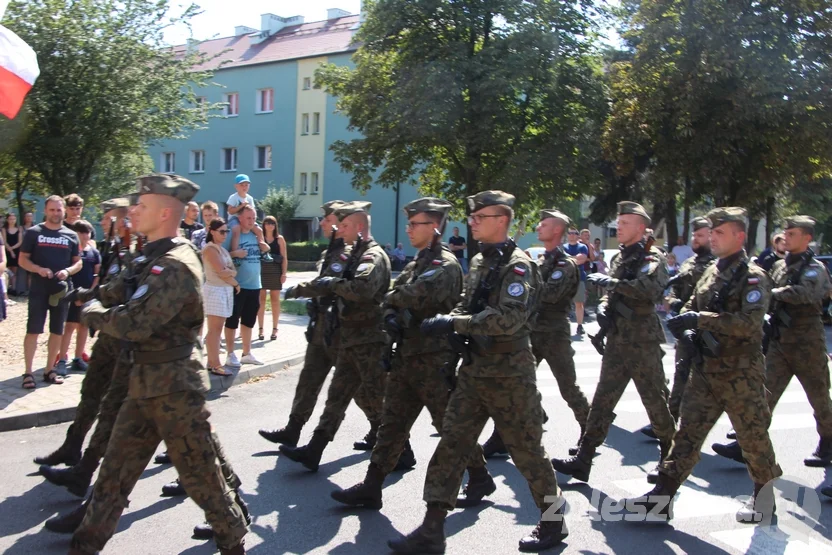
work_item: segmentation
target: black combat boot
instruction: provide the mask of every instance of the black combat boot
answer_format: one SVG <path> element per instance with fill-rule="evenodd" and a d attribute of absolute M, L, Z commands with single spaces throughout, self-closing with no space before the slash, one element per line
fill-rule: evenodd
<path fill-rule="evenodd" d="M 412 554 L 441 554 L 445 552 L 446 545 L 444 529 L 444 524 L 448 510 L 428 507 L 423 523 L 410 534 L 397 540 L 390 540 L 386 543 L 395 553 Z"/>
<path fill-rule="evenodd" d="M 712 444 L 712 449 L 719 455 L 726 458 L 731 459 L 741 464 L 747 464 L 743 456 L 742 451 L 737 441 L 732 442 L 727 444 L 722 444 L 716 443 Z"/>
<path fill-rule="evenodd" d="M 652 424 L 647 424 L 646 426 L 642 427 L 639 431 L 643 434 L 653 439 L 658 439 L 658 438 L 653 430 Z"/>
<path fill-rule="evenodd" d="M 382 508 L 382 489 L 385 476 L 377 465 L 371 462 L 369 466 L 364 480 L 353 486 L 347 489 L 336 490 L 331 493 L 331 497 L 338 502 L 351 506 L 358 507 L 363 507 L 378 510 Z"/>
<path fill-rule="evenodd" d="M 736 440 L 736 432 L 732 427 L 726 435 L 726 437 L 727 439 Z"/>
<path fill-rule="evenodd" d="M 596 450 L 581 444 L 580 448 L 576 455 L 566 459 L 552 459 L 551 463 L 556 471 L 571 476 L 580 481 L 587 482 L 589 477 L 593 458 Z"/>
<path fill-rule="evenodd" d="M 88 506 L 91 498 L 87 498 L 84 502 L 71 512 L 64 515 L 59 515 L 48 519 L 45 523 L 45 527 L 51 531 L 62 534 L 72 534 L 80 525 L 85 515 Z"/>
<path fill-rule="evenodd" d="M 167 451 L 164 451 L 154 457 L 154 463 L 159 465 L 166 464 L 171 464 L 171 460 L 169 455 Z"/>
<path fill-rule="evenodd" d="M 92 477 L 98 465 L 98 461 L 94 460 L 93 457 L 84 455 L 76 465 L 65 468 L 57 468 L 52 466 L 42 465 L 39 470 L 41 474 L 50 482 L 57 485 L 66 487 L 69 492 L 79 497 L 84 497 L 91 483 Z"/>
<path fill-rule="evenodd" d="M 186 491 L 179 478 L 178 478 L 173 481 L 164 485 L 163 484 L 161 496 L 164 497 L 176 497 L 183 496 L 187 495 Z"/>
<path fill-rule="evenodd" d="M 680 486 L 679 482 L 660 472 L 654 489 L 643 496 L 635 498 L 625 499 L 620 502 L 624 507 L 625 520 L 632 521 L 627 515 L 637 515 L 644 516 L 646 522 L 669 522 L 673 517 L 673 511 L 674 497 Z"/>
<path fill-rule="evenodd" d="M 291 417 L 284 428 L 273 430 L 260 429 L 258 433 L 264 438 L 272 443 L 281 444 L 292 446 L 296 446 L 303 426 L 303 423 Z"/>
<path fill-rule="evenodd" d="M 519 550 L 522 552 L 537 552 L 545 550 L 560 544 L 568 535 L 568 529 L 565 521 L 564 512 L 565 499 L 561 498 L 559 502 L 560 506 L 556 509 L 550 509 L 544 510 L 540 520 L 535 528 L 529 535 L 522 538 L 519 542 Z"/>
<path fill-rule="evenodd" d="M 68 430 L 63 444 L 57 450 L 45 457 L 37 457 L 33 460 L 36 464 L 50 466 L 56 466 L 63 463 L 67 466 L 75 466 L 80 460 L 82 455 L 81 451 L 84 437 L 74 431 L 74 425 L 71 425 Z"/>
<path fill-rule="evenodd" d="M 409 439 L 405 445 L 404 449 L 401 454 L 393 471 L 405 471 L 414 468 L 416 464 L 415 454 L 412 449 Z"/>
<path fill-rule="evenodd" d="M 662 463 L 668 455 L 671 446 L 671 442 L 660 442 L 660 458 L 658 463 L 652 470 L 648 472 L 647 477 L 647 482 L 650 484 L 656 484 L 658 477 L 660 468 Z"/>
<path fill-rule="evenodd" d="M 752 524 L 764 523 L 768 524 L 776 511 L 776 507 L 774 497 L 773 485 L 759 484 L 755 483 L 753 493 L 739 510 L 736 514 L 736 520 L 741 523 Z"/>
<path fill-rule="evenodd" d="M 292 460 L 302 464 L 311 471 L 316 472 L 319 466 L 321 457 L 324 450 L 329 441 L 319 433 L 315 432 L 308 445 L 300 447 L 291 447 L 283 444 L 279 448 L 280 452 Z"/>
<path fill-rule="evenodd" d="M 484 497 L 491 494 L 496 490 L 496 486 L 486 467 L 478 467 L 480 468 L 468 467 L 469 479 L 463 490 L 462 496 L 458 497 L 456 504 L 456 508 L 467 508 L 479 505 Z"/>
<path fill-rule="evenodd" d="M 246 551 L 244 545 L 244 540 L 242 540 L 238 545 L 231 548 L 225 548 L 219 547 L 220 555 L 245 555 Z"/>
<path fill-rule="evenodd" d="M 809 458 L 804 459 L 804 465 L 811 467 L 824 467 L 832 465 L 832 437 L 826 438 L 821 437 L 817 448 Z"/>
<path fill-rule="evenodd" d="M 580 432 L 579 439 L 575 446 L 569 448 L 568 452 L 570 456 L 575 456 L 580 449 L 580 445 L 583 439 L 585 431 L 585 423 L 580 425 Z"/>
<path fill-rule="evenodd" d="M 205 522 L 194 527 L 193 532 L 193 538 L 207 540 L 214 537 L 214 531 L 209 523 Z M 240 508 L 247 525 L 251 525 L 252 520 L 249 513 L 247 506 L 240 496 L 239 491 L 235 491 L 235 501 Z"/>
<path fill-rule="evenodd" d="M 828 485 L 822 488 L 821 487 L 820 493 L 827 497 L 832 498 L 832 485 Z"/>
<path fill-rule="evenodd" d="M 500 435 L 495 426 L 494 430 L 490 438 L 483 444 L 482 448 L 484 456 L 486 459 L 509 454 L 507 449 Z"/>
<path fill-rule="evenodd" d="M 370 430 L 361 441 L 355 442 L 353 443 L 354 450 L 365 451 L 371 451 L 375 445 L 377 437 L 378 425 L 371 423 L 371 428 Z"/>

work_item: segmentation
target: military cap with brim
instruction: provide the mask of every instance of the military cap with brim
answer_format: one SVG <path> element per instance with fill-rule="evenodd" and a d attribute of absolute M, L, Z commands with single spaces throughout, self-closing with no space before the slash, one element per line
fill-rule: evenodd
<path fill-rule="evenodd" d="M 715 228 L 729 222 L 737 223 L 742 225 L 743 229 L 745 229 L 747 224 L 747 212 L 744 208 L 738 207 L 719 207 L 712 210 L 706 214 L 706 218 L 710 221 L 711 228 Z"/>
<path fill-rule="evenodd" d="M 635 202 L 629 201 L 622 201 L 617 204 L 618 210 L 618 215 L 625 215 L 630 214 L 640 216 L 643 218 L 647 226 L 651 225 L 652 221 L 643 206 Z"/>
<path fill-rule="evenodd" d="M 333 200 L 325 203 L 321 206 L 322 212 L 323 210 L 324 217 L 330 216 L 338 206 L 343 205 L 345 201 L 339 200 Z"/>
<path fill-rule="evenodd" d="M 137 178 L 138 187 L 136 192 L 140 195 L 151 194 L 156 194 L 168 196 L 175 198 L 183 203 L 187 203 L 193 199 L 199 190 L 199 186 L 186 178 L 173 174 L 153 174 Z"/>
<path fill-rule="evenodd" d="M 333 212 L 337 219 L 340 221 L 349 216 L 358 213 L 369 213 L 372 203 L 367 201 L 350 201 L 334 208 Z"/>
<path fill-rule="evenodd" d="M 431 212 L 439 214 L 443 216 L 449 212 L 452 207 L 451 203 L 442 199 L 431 197 L 425 197 L 413 201 L 405 205 L 402 210 L 409 218 L 421 213 L 429 213 Z"/>
<path fill-rule="evenodd" d="M 101 213 L 106 213 L 112 210 L 120 208 L 128 208 L 130 205 L 130 199 L 126 197 L 116 198 L 107 200 L 101 203 L 100 207 Z"/>
<path fill-rule="evenodd" d="M 816 220 L 810 216 L 802 215 L 796 215 L 785 218 L 785 229 L 799 228 L 807 232 L 812 235 L 814 235 L 814 228 L 816 224 Z"/>
<path fill-rule="evenodd" d="M 571 220 L 568 216 L 561 212 L 555 209 L 545 209 L 540 211 L 540 220 L 542 221 L 549 218 L 553 218 L 563 221 L 567 226 L 571 224 Z"/>
<path fill-rule="evenodd" d="M 710 223 L 707 218 L 700 216 L 691 220 L 690 223 L 694 231 L 697 231 L 701 229 L 710 227 Z"/>
<path fill-rule="evenodd" d="M 490 190 L 480 192 L 475 195 L 467 197 L 467 206 L 470 214 L 489 206 L 500 206 L 513 207 L 515 200 L 514 196 L 505 192 L 497 190 Z"/>

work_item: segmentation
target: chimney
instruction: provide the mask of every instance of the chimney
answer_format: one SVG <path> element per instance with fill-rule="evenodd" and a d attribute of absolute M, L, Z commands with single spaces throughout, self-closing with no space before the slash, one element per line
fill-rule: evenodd
<path fill-rule="evenodd" d="M 348 11 L 342 9 L 336 8 L 332 8 L 327 10 L 327 20 L 337 19 L 351 15 Z"/>
<path fill-rule="evenodd" d="M 363 24 L 365 20 L 365 16 L 364 1 L 362 0 L 360 2 L 359 17 L 359 21 L 349 29 L 353 31 L 357 31 L 362 24 Z"/>
<path fill-rule="evenodd" d="M 261 15 L 261 28 L 259 32 L 255 31 L 250 36 L 251 45 L 259 44 L 271 36 L 277 33 L 284 28 L 289 26 L 300 25 L 304 23 L 304 17 L 298 15 L 285 18 L 269 13 Z"/>
<path fill-rule="evenodd" d="M 257 29 L 246 26 L 236 26 L 235 29 L 234 36 L 236 37 L 244 35 L 248 35 L 259 31 Z"/>

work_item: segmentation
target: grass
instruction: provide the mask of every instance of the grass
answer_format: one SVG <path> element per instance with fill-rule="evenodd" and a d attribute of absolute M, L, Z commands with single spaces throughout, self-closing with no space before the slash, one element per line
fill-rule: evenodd
<path fill-rule="evenodd" d="M 307 315 L 306 306 L 306 301 L 291 299 L 293 300 L 283 300 L 281 297 L 280 303 L 281 309 L 281 313 L 295 315 Z M 266 302 L 266 308 L 267 312 L 271 312 L 271 301 L 270 296 L 267 295 Z"/>

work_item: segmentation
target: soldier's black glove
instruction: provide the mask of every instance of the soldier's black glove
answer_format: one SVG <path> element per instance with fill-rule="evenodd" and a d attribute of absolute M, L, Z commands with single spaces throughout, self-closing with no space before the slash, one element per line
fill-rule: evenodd
<path fill-rule="evenodd" d="M 671 303 L 670 303 L 669 307 L 671 312 L 678 314 L 680 311 L 684 306 L 684 302 L 680 300 L 676 300 Z"/>
<path fill-rule="evenodd" d="M 339 278 L 331 276 L 326 276 L 317 279 L 315 283 L 316 286 L 326 290 L 331 291 L 333 285 Z"/>
<path fill-rule="evenodd" d="M 607 275 L 599 273 L 593 273 L 588 275 L 586 281 L 591 284 L 601 287 L 607 287 L 614 280 Z"/>
<path fill-rule="evenodd" d="M 606 314 L 607 305 L 603 304 L 599 304 L 596 309 L 596 321 L 601 329 L 610 329 L 610 322 L 608 317 Z"/>
<path fill-rule="evenodd" d="M 454 333 L 454 318 L 450 315 L 437 315 L 437 316 L 423 320 L 420 327 L 421 334 L 429 335 L 448 335 Z"/>
<path fill-rule="evenodd" d="M 393 340 L 396 341 L 402 336 L 402 329 L 398 322 L 396 314 L 388 314 L 384 320 L 384 329 Z"/>
<path fill-rule="evenodd" d="M 295 286 L 291 286 L 287 288 L 285 288 L 283 296 L 284 300 L 294 299 L 297 298 L 297 287 Z"/>
<path fill-rule="evenodd" d="M 679 338 L 685 330 L 698 329 L 699 313 L 697 312 L 686 312 L 686 313 L 673 317 L 667 319 L 667 324 L 668 328 L 674 336 L 674 337 Z"/>

